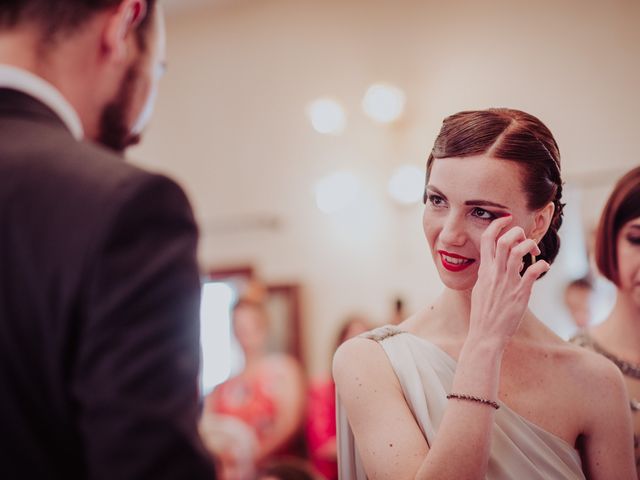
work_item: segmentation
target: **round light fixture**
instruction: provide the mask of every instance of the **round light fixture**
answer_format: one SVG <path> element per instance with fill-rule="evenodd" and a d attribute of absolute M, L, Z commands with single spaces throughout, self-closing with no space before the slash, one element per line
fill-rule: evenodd
<path fill-rule="evenodd" d="M 382 123 L 390 123 L 395 121 L 400 118 L 404 110 L 406 98 L 404 92 L 400 89 L 394 86 L 380 83 L 370 86 L 365 94 L 363 101 L 363 108 L 366 114 L 375 121 Z"/>
<path fill-rule="evenodd" d="M 320 98 L 310 103 L 307 109 L 307 113 L 313 127 L 318 133 L 325 134 L 332 134 L 336 135 L 342 133 L 346 126 L 346 115 L 342 106 L 336 101 L 330 98 Z"/>
<path fill-rule="evenodd" d="M 424 190 L 425 174 L 425 170 L 413 165 L 403 165 L 395 170 L 389 182 L 388 190 L 392 198 L 398 202 L 406 205 L 419 202 L 422 198 Z"/>

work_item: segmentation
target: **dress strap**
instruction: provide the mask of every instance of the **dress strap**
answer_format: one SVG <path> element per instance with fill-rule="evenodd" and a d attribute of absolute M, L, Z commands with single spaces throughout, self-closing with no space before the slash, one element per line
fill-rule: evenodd
<path fill-rule="evenodd" d="M 396 326 L 392 325 L 385 325 L 369 331 L 358 335 L 359 337 L 373 340 L 379 343 L 388 338 L 405 332 Z"/>

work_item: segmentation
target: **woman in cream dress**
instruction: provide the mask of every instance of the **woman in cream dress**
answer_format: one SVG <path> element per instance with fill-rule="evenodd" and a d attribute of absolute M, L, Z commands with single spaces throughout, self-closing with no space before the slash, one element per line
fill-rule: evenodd
<path fill-rule="evenodd" d="M 334 373 L 338 395 L 339 463 L 341 479 L 581 479 L 635 479 L 627 394 L 619 370 L 604 358 L 563 341 L 547 328 L 526 308 L 534 282 L 550 268 L 559 248 L 557 231 L 562 221 L 562 187 L 558 147 L 551 133 L 537 118 L 517 110 L 493 109 L 460 113 L 446 118 L 428 161 L 423 226 L 444 290 L 432 305 L 397 326 L 383 327 L 346 342 L 334 356 Z"/>

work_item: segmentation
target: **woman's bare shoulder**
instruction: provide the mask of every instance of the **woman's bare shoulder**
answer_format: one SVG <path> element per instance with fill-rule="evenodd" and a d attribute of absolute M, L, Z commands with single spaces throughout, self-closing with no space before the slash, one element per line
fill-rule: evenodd
<path fill-rule="evenodd" d="M 576 379 L 588 382 L 595 381 L 608 382 L 612 381 L 616 382 L 622 378 L 621 373 L 615 364 L 600 354 L 575 344 L 565 342 L 562 346 L 556 348 L 562 352 L 566 365 L 571 371 Z"/>
<path fill-rule="evenodd" d="M 366 363 L 367 360 L 381 359 L 385 355 L 383 350 L 378 341 L 371 337 L 371 335 L 359 336 L 349 339 L 340 345 L 334 354 L 333 363 L 334 374 L 337 368 L 341 370 L 362 363 Z"/>
<path fill-rule="evenodd" d="M 618 367 L 608 359 L 597 353 L 577 345 L 567 343 L 560 348 L 563 359 L 561 363 L 568 378 L 578 391 L 577 393 L 583 398 L 581 403 L 591 410 L 606 411 L 608 405 L 614 406 L 626 403 L 626 389 L 623 377 Z"/>
<path fill-rule="evenodd" d="M 546 355 L 550 353 L 553 366 L 558 375 L 565 374 L 576 387 L 590 389 L 596 387 L 604 387 L 619 383 L 622 379 L 619 369 L 610 361 L 601 355 L 575 343 L 565 341 L 545 326 L 543 331 L 536 337 Z"/>
<path fill-rule="evenodd" d="M 339 390 L 344 390 L 357 383 L 367 382 L 368 383 L 384 381 L 388 378 L 395 378 L 394 374 L 386 354 L 380 344 L 381 339 L 370 333 L 349 339 L 338 348 L 333 358 L 333 376 Z"/>

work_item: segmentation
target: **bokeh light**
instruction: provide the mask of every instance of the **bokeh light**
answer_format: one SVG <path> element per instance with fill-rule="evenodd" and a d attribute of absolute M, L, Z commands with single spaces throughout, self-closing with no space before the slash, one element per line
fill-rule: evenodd
<path fill-rule="evenodd" d="M 422 198 L 424 189 L 425 175 L 424 169 L 413 165 L 403 165 L 395 170 L 389 182 L 388 190 L 392 198 L 398 202 L 406 205 L 419 202 Z"/>
<path fill-rule="evenodd" d="M 316 204 L 321 211 L 328 214 L 340 211 L 352 204 L 357 197 L 360 190 L 360 180 L 352 173 L 343 171 L 334 173 L 323 178 L 317 182 L 315 189 Z"/>
<path fill-rule="evenodd" d="M 380 83 L 370 86 L 365 95 L 363 101 L 363 108 L 366 114 L 375 121 L 382 123 L 390 123 L 398 120 L 404 111 L 406 99 L 403 91 L 395 86 Z"/>
<path fill-rule="evenodd" d="M 331 134 L 336 135 L 342 133 L 346 126 L 346 114 L 344 108 L 336 101 L 330 98 L 320 98 L 310 103 L 307 109 L 307 113 L 313 127 L 318 133 L 325 134 Z"/>

